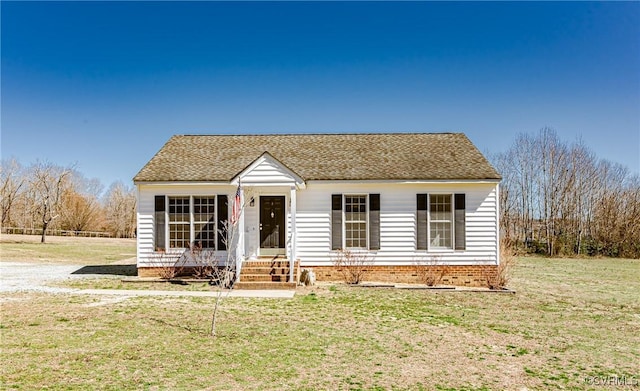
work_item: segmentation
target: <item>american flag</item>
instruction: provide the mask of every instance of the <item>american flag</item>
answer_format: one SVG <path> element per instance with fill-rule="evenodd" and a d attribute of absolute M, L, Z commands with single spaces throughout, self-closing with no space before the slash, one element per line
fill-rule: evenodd
<path fill-rule="evenodd" d="M 234 225 L 238 222 L 240 218 L 241 208 L 241 201 L 240 184 L 239 182 L 238 187 L 235 196 L 233 205 L 232 209 L 231 220 L 231 224 Z"/>

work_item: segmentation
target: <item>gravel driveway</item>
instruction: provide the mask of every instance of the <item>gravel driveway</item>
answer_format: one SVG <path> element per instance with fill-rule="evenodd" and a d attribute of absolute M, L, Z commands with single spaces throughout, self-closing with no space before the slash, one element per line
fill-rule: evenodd
<path fill-rule="evenodd" d="M 122 296 L 126 298 L 136 296 L 181 296 L 214 297 L 219 293 L 212 291 L 167 291 L 145 290 L 118 290 L 96 289 L 77 289 L 52 287 L 46 285 L 59 280 L 86 278 L 109 278 L 135 275 L 135 264 L 129 264 L 130 260 L 124 260 L 110 265 L 93 266 L 77 265 L 60 265 L 14 262 L 0 262 L 0 294 L 12 292 L 30 291 L 52 293 L 68 293 L 107 296 Z M 295 290 L 233 290 L 225 295 L 232 297 L 241 297 L 256 298 L 260 297 L 273 298 L 292 298 L 295 294 Z M 113 303 L 113 299 L 97 304 Z"/>
<path fill-rule="evenodd" d="M 50 283 L 59 280 L 95 277 L 104 277 L 104 274 L 71 274 L 80 271 L 86 266 L 82 265 L 57 265 L 36 263 L 4 262 L 0 263 L 0 293 L 7 292 L 32 291 L 56 293 L 73 291 L 72 289 L 46 286 Z"/>

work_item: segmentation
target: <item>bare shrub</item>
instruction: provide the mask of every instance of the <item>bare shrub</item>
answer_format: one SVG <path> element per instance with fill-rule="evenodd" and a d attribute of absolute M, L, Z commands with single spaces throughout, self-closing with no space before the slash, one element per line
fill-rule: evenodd
<path fill-rule="evenodd" d="M 363 281 L 365 276 L 369 271 L 368 267 L 371 263 L 370 255 L 366 252 L 362 251 L 357 251 L 346 249 L 339 249 L 333 258 L 333 264 L 341 274 L 345 282 L 349 284 L 357 284 Z"/>
<path fill-rule="evenodd" d="M 204 278 L 209 279 L 209 284 L 215 288 L 228 289 L 232 289 L 235 282 L 236 266 L 235 262 L 229 259 L 222 259 L 216 254 L 215 250 L 204 249 L 191 250 L 190 258 L 190 262 L 196 266 L 193 267 L 194 275 L 198 278 Z"/>
<path fill-rule="evenodd" d="M 506 288 L 512 277 L 512 273 L 516 263 L 516 250 L 511 246 L 509 242 L 502 240 L 500 244 L 500 263 L 494 272 L 484 272 L 486 284 L 489 289 L 501 289 Z"/>
<path fill-rule="evenodd" d="M 203 279 L 211 278 L 210 277 L 212 273 L 211 257 L 209 253 L 208 255 L 209 250 L 202 248 L 201 242 L 195 242 L 197 243 L 191 244 L 189 252 L 187 256 L 190 262 L 193 266 L 190 267 L 190 269 L 194 278 Z M 206 254 L 202 255 L 204 251 Z"/>
<path fill-rule="evenodd" d="M 150 262 L 150 266 L 158 270 L 159 277 L 162 279 L 172 279 L 179 275 L 183 270 L 184 259 L 184 254 L 174 253 L 168 253 L 164 251 L 157 251 L 149 258 Z"/>
<path fill-rule="evenodd" d="M 419 280 L 428 286 L 435 286 L 440 283 L 447 272 L 449 268 L 445 265 L 441 264 L 441 256 L 435 255 L 430 257 L 425 261 L 421 260 L 414 262 L 417 276 L 418 276 Z"/>

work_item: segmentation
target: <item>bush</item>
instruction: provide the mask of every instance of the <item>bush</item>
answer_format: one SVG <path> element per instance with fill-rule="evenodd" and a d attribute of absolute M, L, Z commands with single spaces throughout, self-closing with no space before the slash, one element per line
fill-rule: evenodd
<path fill-rule="evenodd" d="M 333 260 L 333 264 L 341 274 L 345 282 L 349 284 L 357 284 L 363 281 L 369 270 L 367 268 L 371 262 L 369 254 L 363 251 L 355 251 L 347 249 L 341 249 L 336 252 L 336 254 Z"/>
<path fill-rule="evenodd" d="M 512 246 L 504 241 L 501 241 L 500 248 L 500 263 L 494 273 L 485 273 L 485 278 L 486 284 L 489 289 L 501 289 L 506 288 L 512 277 L 513 268 L 515 267 L 516 259 L 515 251 Z"/>
<path fill-rule="evenodd" d="M 159 251 L 155 253 L 150 258 L 150 263 L 152 267 L 157 268 L 160 279 L 171 279 L 177 276 L 181 273 L 183 269 L 181 259 L 184 257 L 180 254 L 171 254 L 164 251 Z"/>
<path fill-rule="evenodd" d="M 422 282 L 428 286 L 434 286 L 439 284 L 444 276 L 447 272 L 448 268 L 447 266 L 440 263 L 441 262 L 440 257 L 436 255 L 437 256 L 431 256 L 427 261 L 419 260 L 421 261 L 414 262 L 417 275 L 421 282 Z"/>

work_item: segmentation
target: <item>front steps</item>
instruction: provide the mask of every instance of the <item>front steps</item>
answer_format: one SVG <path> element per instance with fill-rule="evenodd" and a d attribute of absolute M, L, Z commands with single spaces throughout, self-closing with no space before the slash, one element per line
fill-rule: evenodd
<path fill-rule="evenodd" d="M 299 273 L 299 261 L 295 262 L 294 266 L 293 281 L 289 280 L 290 266 L 289 259 L 277 258 L 260 258 L 257 260 L 247 260 L 243 262 L 239 281 L 234 286 L 235 289 L 260 289 L 264 290 L 271 289 L 296 289 Z"/>

